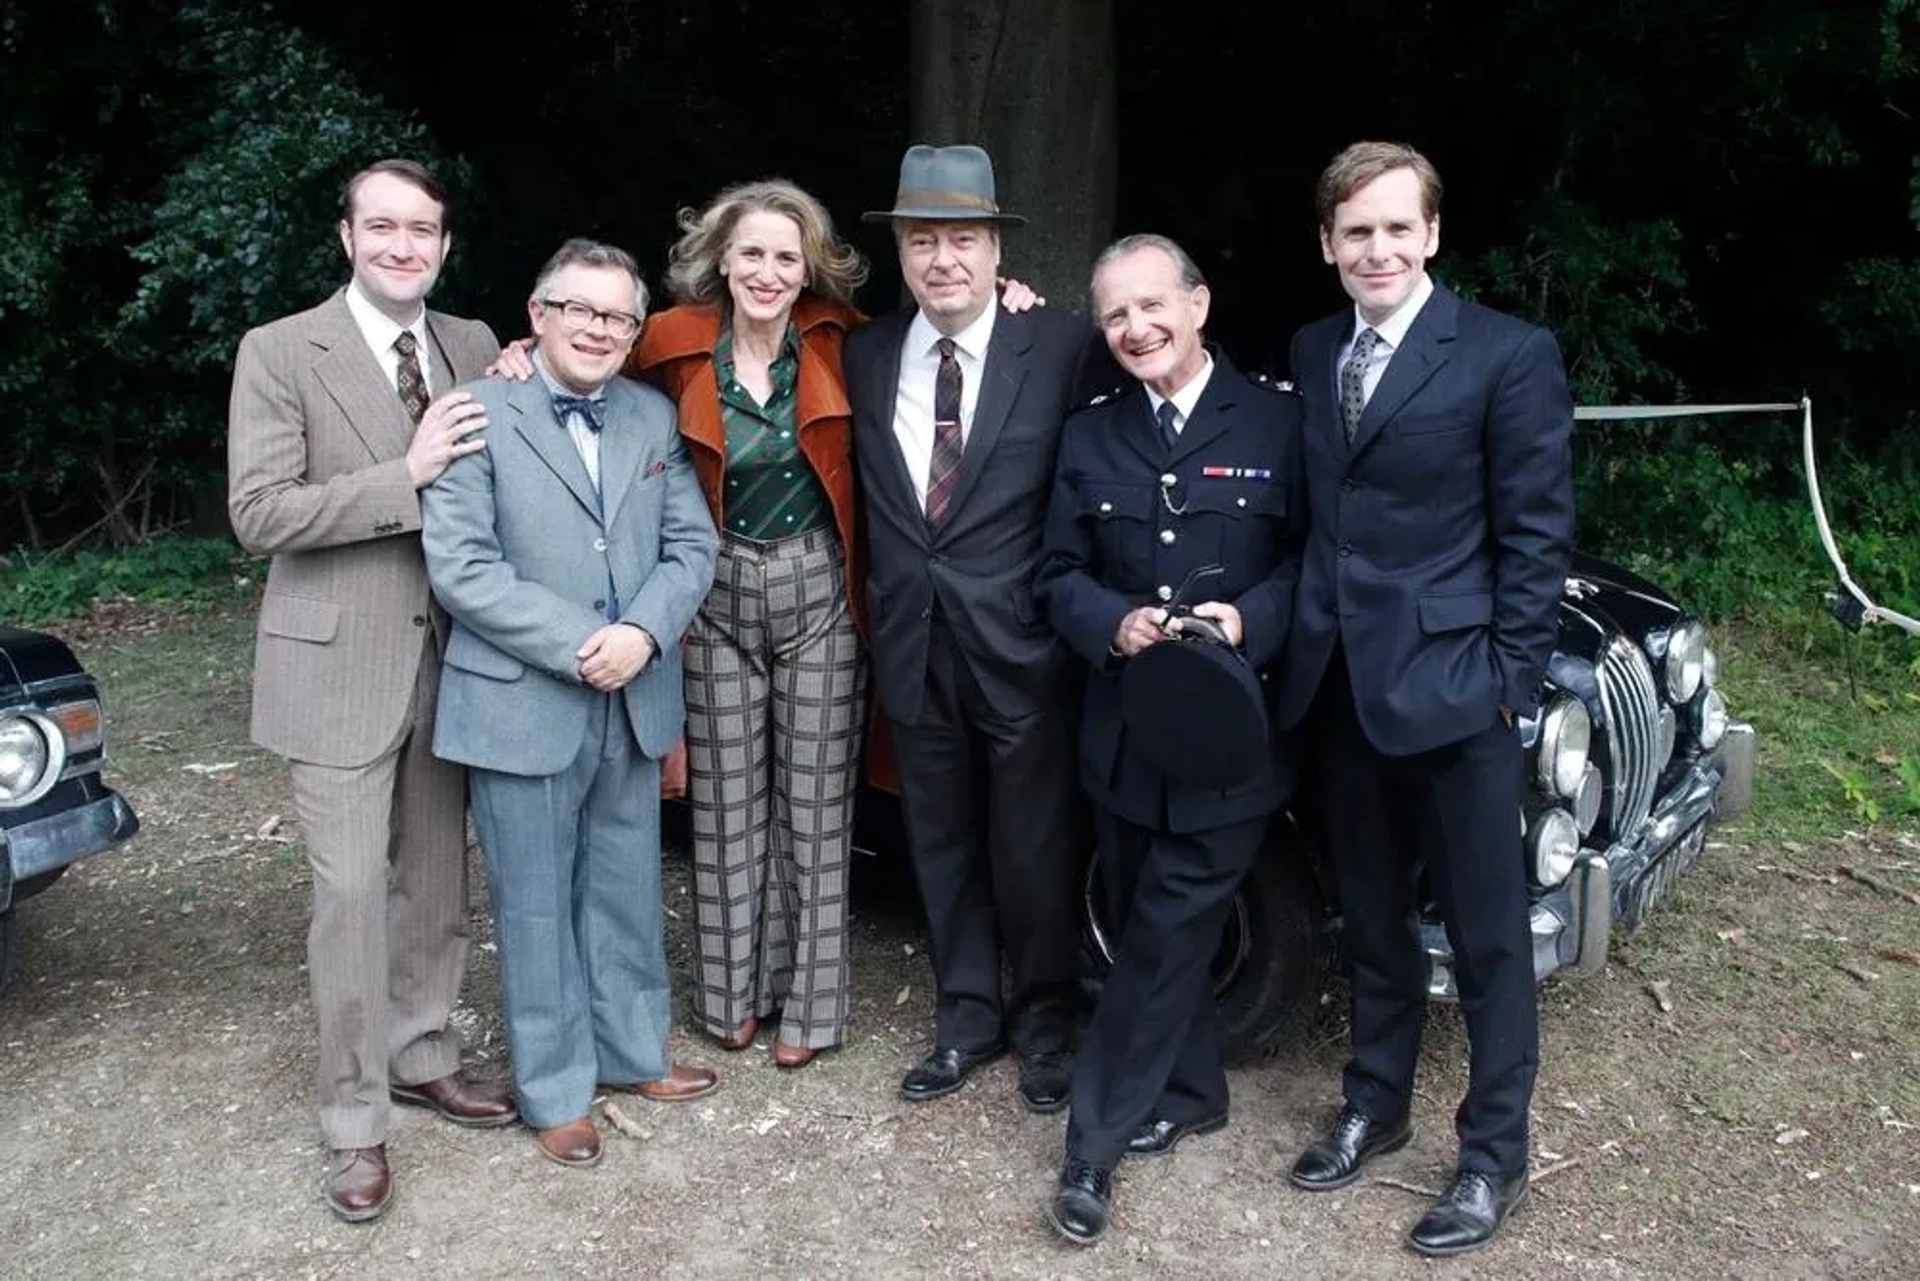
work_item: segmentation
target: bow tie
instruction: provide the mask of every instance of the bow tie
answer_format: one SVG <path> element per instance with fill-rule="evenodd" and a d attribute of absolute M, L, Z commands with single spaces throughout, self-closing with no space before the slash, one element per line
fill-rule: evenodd
<path fill-rule="evenodd" d="M 553 412 L 564 427 L 570 414 L 578 412 L 591 432 L 598 434 L 604 427 L 604 399 L 596 397 L 583 397 L 557 394 L 552 397 Z"/>

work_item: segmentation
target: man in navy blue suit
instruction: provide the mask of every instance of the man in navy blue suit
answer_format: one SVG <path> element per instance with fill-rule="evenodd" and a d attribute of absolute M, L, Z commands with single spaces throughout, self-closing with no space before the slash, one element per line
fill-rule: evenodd
<path fill-rule="evenodd" d="M 1286 654 L 1278 723 L 1300 728 L 1321 769 L 1328 838 L 1351 969 L 1351 1057 L 1343 1077 L 1345 1105 L 1333 1130 L 1298 1157 L 1290 1180 L 1307 1191 L 1349 1185 L 1367 1159 L 1405 1146 L 1429 972 L 1418 929 L 1420 877 L 1446 922 L 1471 1049 L 1469 1090 L 1457 1113 L 1458 1161 L 1453 1184 L 1412 1231 L 1409 1244 L 1426 1255 L 1451 1255 L 1486 1245 L 1527 1191 L 1528 1116 L 1539 1050 L 1527 887 L 1519 824 L 1521 761 L 1515 719 L 1534 712 L 1543 666 L 1552 649 L 1574 526 L 1570 458 L 1572 407 L 1558 346 L 1548 331 L 1468 302 L 1432 282 L 1425 265 L 1438 248 L 1441 179 L 1425 156 L 1402 144 L 1359 142 L 1341 152 L 1321 176 L 1315 193 L 1322 249 L 1355 306 L 1304 328 L 1292 343 L 1292 369 L 1306 402 L 1305 455 L 1311 526 Z"/>

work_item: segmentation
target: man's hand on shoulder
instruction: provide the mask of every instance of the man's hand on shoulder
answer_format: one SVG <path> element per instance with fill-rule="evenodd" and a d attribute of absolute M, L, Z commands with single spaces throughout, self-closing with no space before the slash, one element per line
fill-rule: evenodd
<path fill-rule="evenodd" d="M 529 380 L 535 372 L 531 357 L 535 341 L 531 338 L 519 338 L 505 345 L 496 359 L 483 370 L 484 375 L 490 377 L 497 376 L 520 382 Z"/>
<path fill-rule="evenodd" d="M 485 448 L 485 441 L 476 435 L 488 422 L 484 408 L 467 393 L 454 390 L 428 406 L 416 428 L 406 455 L 408 472 L 416 489 L 423 488 L 439 478 L 454 460 Z"/>
<path fill-rule="evenodd" d="M 603 692 L 612 692 L 622 689 L 642 672 L 655 653 L 654 641 L 645 630 L 627 623 L 614 623 L 599 628 L 590 635 L 577 653 L 582 678 L 591 688 Z"/>

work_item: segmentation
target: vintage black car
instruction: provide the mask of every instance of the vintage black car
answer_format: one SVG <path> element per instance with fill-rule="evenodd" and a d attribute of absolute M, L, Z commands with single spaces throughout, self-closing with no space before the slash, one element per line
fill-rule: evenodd
<path fill-rule="evenodd" d="M 1538 715 L 1521 722 L 1527 800 L 1517 818 L 1529 875 L 1536 976 L 1595 973 L 1604 965 L 1614 925 L 1635 928 L 1702 851 L 1708 821 L 1740 811 L 1752 796 L 1753 727 L 1732 718 L 1716 684 L 1717 662 L 1702 624 L 1653 584 L 1615 565 L 1577 554 L 1563 594 L 1557 647 L 1549 663 Z M 1241 1054 L 1280 1043 L 1311 1019 L 1339 962 L 1339 929 L 1319 835 L 1341 818 L 1298 805 L 1271 825 L 1267 852 L 1242 884 L 1213 965 L 1230 1048 Z M 861 797 L 856 845 L 897 857 L 905 851 L 897 805 L 887 793 L 870 788 Z M 1433 996 L 1456 997 L 1451 948 L 1431 906 L 1423 923 Z M 1092 979 L 1109 959 L 1107 934 L 1097 908 L 1096 869 L 1089 860 L 1085 932 Z"/>
<path fill-rule="evenodd" d="M 97 686 L 64 643 L 41 633 L 0 626 L 0 991 L 10 984 L 18 972 L 18 904 L 50 886 L 73 862 L 108 849 L 134 835 L 139 823 L 129 804 L 101 780 L 107 721 Z"/>

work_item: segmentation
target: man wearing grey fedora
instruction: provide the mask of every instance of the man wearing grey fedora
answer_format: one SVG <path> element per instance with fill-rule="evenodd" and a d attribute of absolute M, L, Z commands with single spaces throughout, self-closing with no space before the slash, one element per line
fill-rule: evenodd
<path fill-rule="evenodd" d="M 1077 668 L 1032 595 L 1060 431 L 1068 411 L 1097 378 L 1118 381 L 1094 328 L 1081 316 L 1043 309 L 1013 314 L 994 305 L 1001 230 L 1026 220 L 998 209 L 991 160 L 979 147 L 915 145 L 904 155 L 894 208 L 864 215 L 893 225 L 902 276 L 916 303 L 850 333 L 843 354 L 864 503 L 872 679 L 894 743 L 909 847 L 928 920 L 937 993 L 935 1046 L 902 1080 L 902 1097 L 918 1103 L 954 1092 L 974 1069 L 1016 1047 L 1023 1103 L 1034 1112 L 1056 1112 L 1068 1103 L 1078 966 L 1076 869 L 1084 825 L 1076 783 Z M 1012 990 L 1002 992 L 1003 952 Z"/>

